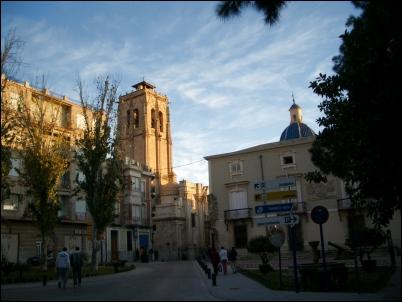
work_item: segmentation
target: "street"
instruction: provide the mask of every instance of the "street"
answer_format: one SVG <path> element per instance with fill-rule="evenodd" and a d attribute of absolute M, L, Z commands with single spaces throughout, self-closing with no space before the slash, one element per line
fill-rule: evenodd
<path fill-rule="evenodd" d="M 209 300 L 216 301 L 217 299 L 210 295 L 205 285 L 202 281 L 199 269 L 194 266 L 198 265 L 192 261 L 176 262 L 139 263 L 136 269 L 128 272 L 89 278 L 83 278 L 81 288 L 74 288 L 70 278 L 66 289 L 58 289 L 56 281 L 52 281 L 45 287 L 38 283 L 17 284 L 2 286 L 1 291 L 1 300 L 33 300 L 37 301 L 50 300 L 69 300 L 73 301 L 84 300 L 155 300 L 180 301 L 189 300 L 196 301 Z"/>

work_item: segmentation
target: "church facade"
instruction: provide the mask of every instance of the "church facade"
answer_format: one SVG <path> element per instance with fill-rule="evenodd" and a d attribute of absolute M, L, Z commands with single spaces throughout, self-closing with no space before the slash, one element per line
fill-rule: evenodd
<path fill-rule="evenodd" d="M 216 209 L 211 217 L 211 231 L 214 246 L 237 247 L 241 253 L 246 253 L 246 245 L 249 240 L 260 235 L 265 235 L 268 228 L 276 226 L 282 229 L 287 236 L 283 248 L 291 250 L 294 245 L 297 250 L 310 250 L 309 242 L 320 241 L 319 225 L 313 222 L 311 218 L 311 210 L 317 206 L 324 206 L 329 212 L 329 219 L 323 226 L 326 248 L 334 249 L 327 245 L 329 241 L 341 246 L 345 246 L 345 240 L 350 236 L 353 229 L 363 226 L 372 226 L 371 222 L 364 211 L 358 212 L 352 209 L 350 201 L 345 191 L 345 186 L 342 180 L 332 175 L 328 175 L 326 183 L 310 183 L 305 180 L 304 175 L 317 169 L 312 162 L 309 150 L 314 142 L 315 134 L 302 120 L 302 108 L 294 103 L 290 108 L 290 124 L 283 131 L 280 137 L 280 141 L 256 146 L 233 152 L 204 157 L 208 160 L 210 183 L 209 207 Z M 298 216 L 298 222 L 293 224 L 296 239 L 293 245 L 290 235 L 290 224 L 269 224 L 271 220 L 281 220 L 277 217 L 287 213 L 260 213 L 256 211 L 256 207 L 292 203 L 292 215 Z M 387 227 L 391 232 L 394 244 L 400 248 L 401 236 L 401 224 L 400 213 L 395 213 L 394 218 Z M 273 189 L 268 188 L 270 184 L 285 183 L 290 180 L 286 186 Z M 264 181 L 267 187 L 265 192 L 259 186 Z"/>

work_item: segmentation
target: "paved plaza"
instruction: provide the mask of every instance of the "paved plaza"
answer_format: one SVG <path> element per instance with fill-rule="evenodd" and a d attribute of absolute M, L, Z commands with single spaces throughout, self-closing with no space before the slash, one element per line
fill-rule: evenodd
<path fill-rule="evenodd" d="M 233 274 L 230 270 L 226 276 L 221 275 L 217 276 L 217 286 L 213 286 L 211 281 L 196 261 L 181 261 L 179 262 L 164 262 L 136 263 L 137 269 L 127 272 L 116 274 L 84 278 L 82 288 L 73 288 L 71 278 L 66 289 L 58 289 L 55 281 L 50 281 L 46 287 L 37 282 L 33 283 L 1 285 L 1 301 L 18 301 L 28 300 L 35 301 L 75 301 L 106 300 L 121 301 L 125 300 L 138 301 L 228 301 L 295 301 L 299 300 L 308 301 L 400 301 L 401 272 L 400 265 L 384 291 L 376 293 L 324 293 L 312 292 L 276 291 L 268 289 L 256 282 L 239 273 Z"/>

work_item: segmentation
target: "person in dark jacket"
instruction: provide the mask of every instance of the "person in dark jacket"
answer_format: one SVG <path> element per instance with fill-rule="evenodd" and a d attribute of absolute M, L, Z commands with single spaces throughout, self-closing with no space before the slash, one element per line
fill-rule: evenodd
<path fill-rule="evenodd" d="M 236 273 L 237 271 L 236 264 L 237 256 L 237 252 L 235 248 L 236 247 L 232 247 L 232 248 L 229 253 L 229 259 L 230 263 L 233 273 Z"/>
<path fill-rule="evenodd" d="M 214 270 L 214 274 L 217 275 L 218 273 L 218 266 L 220 262 L 220 258 L 219 254 L 215 248 L 212 248 L 210 254 L 210 259 Z"/>
<path fill-rule="evenodd" d="M 74 287 L 76 287 L 78 283 L 79 288 L 81 285 L 81 274 L 83 263 L 84 263 L 82 255 L 78 246 L 77 247 L 76 245 L 75 250 L 71 255 L 70 257 L 70 261 L 73 273 Z"/>

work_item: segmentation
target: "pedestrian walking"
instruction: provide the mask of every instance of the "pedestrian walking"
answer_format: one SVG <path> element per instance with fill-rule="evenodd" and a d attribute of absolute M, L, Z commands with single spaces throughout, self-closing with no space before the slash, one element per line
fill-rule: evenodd
<path fill-rule="evenodd" d="M 81 285 L 81 275 L 82 267 L 84 263 L 82 254 L 79 247 L 77 246 L 76 245 L 75 250 L 72 254 L 71 253 L 70 259 L 73 275 L 74 287 L 78 286 L 79 288 Z"/>
<path fill-rule="evenodd" d="M 226 276 L 227 272 L 227 268 L 228 254 L 226 249 L 222 246 L 220 252 L 219 251 L 220 260 L 222 264 L 223 268 L 223 271 Z"/>
<path fill-rule="evenodd" d="M 219 254 L 214 247 L 213 247 L 210 252 L 210 259 L 214 270 L 214 274 L 217 275 L 218 273 L 218 265 L 220 262 L 220 258 Z"/>
<path fill-rule="evenodd" d="M 57 269 L 58 281 L 58 287 L 61 288 L 61 287 L 65 288 L 67 283 L 68 273 L 69 268 L 70 270 L 70 257 L 66 247 L 64 247 L 61 252 L 58 253 L 56 260 L 56 264 L 55 268 Z"/>
<path fill-rule="evenodd" d="M 135 253 L 136 260 L 134 261 L 139 261 L 139 258 L 140 254 L 138 248 L 136 248 Z"/>
<path fill-rule="evenodd" d="M 233 273 L 236 273 L 237 271 L 236 264 L 237 256 L 237 252 L 235 248 L 236 247 L 232 247 L 231 251 L 230 251 L 228 256 Z"/>

